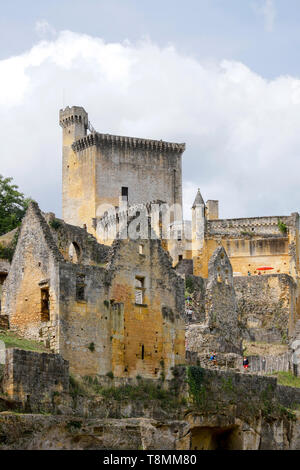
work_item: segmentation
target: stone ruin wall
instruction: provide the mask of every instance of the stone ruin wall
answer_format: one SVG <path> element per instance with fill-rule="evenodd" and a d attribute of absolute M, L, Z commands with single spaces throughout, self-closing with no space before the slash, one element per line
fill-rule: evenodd
<path fill-rule="evenodd" d="M 23 407 L 29 411 L 36 411 L 52 407 L 53 394 L 65 392 L 69 392 L 69 369 L 68 362 L 63 359 L 60 355 L 56 354 L 40 353 L 14 348 L 10 349 L 6 349 L 6 359 L 2 383 L 3 392 L 11 399 L 21 403 Z"/>
<path fill-rule="evenodd" d="M 59 281 L 60 301 L 60 351 L 70 362 L 71 370 L 81 375 L 104 375 L 111 372 L 117 377 L 134 377 L 139 374 L 145 377 L 159 378 L 161 374 L 169 375 L 171 366 L 184 362 L 184 321 L 181 315 L 184 309 L 184 282 L 171 268 L 168 254 L 163 250 L 158 240 L 138 241 L 115 241 L 112 247 L 111 258 L 107 269 L 95 266 L 74 265 L 66 262 L 60 265 Z M 145 279 L 143 305 L 135 304 L 135 289 L 136 275 Z M 76 279 L 81 275 L 85 286 L 84 299 L 76 299 Z M 143 253 L 139 253 L 139 245 L 143 243 Z"/>
<path fill-rule="evenodd" d="M 224 354 L 232 353 L 238 355 L 242 355 L 242 337 L 238 322 L 238 313 L 234 288 L 231 264 L 223 248 L 219 247 L 214 253 L 209 262 L 209 275 L 207 281 L 200 278 L 192 277 L 188 278 L 193 282 L 196 311 L 195 316 L 197 321 L 192 321 L 188 326 L 186 332 L 186 348 L 189 353 L 197 353 L 199 357 L 201 356 L 205 357 L 213 352 Z"/>
<path fill-rule="evenodd" d="M 297 318 L 296 305 L 297 286 L 292 277 L 286 274 L 269 274 L 271 275 L 256 276 L 234 277 L 234 286 L 236 295 L 240 321 L 242 325 L 243 338 L 247 340 L 274 343 L 288 343 L 288 341 L 293 335 Z"/>

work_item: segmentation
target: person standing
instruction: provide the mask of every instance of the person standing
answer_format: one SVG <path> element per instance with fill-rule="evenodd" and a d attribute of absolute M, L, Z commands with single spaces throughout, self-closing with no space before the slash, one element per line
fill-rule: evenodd
<path fill-rule="evenodd" d="M 247 357 L 244 357 L 243 360 L 243 365 L 244 369 L 248 369 L 249 365 L 249 362 Z"/>

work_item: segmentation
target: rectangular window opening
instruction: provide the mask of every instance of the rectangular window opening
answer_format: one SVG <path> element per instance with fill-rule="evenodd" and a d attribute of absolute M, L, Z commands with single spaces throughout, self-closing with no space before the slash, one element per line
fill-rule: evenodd
<path fill-rule="evenodd" d="M 144 277 L 136 276 L 135 279 L 135 303 L 140 305 L 144 304 L 144 299 L 145 283 L 145 279 Z"/>
<path fill-rule="evenodd" d="M 84 301 L 85 299 L 85 275 L 79 274 L 76 278 L 76 300 L 79 301 Z"/>
<path fill-rule="evenodd" d="M 41 320 L 42 322 L 46 322 L 50 321 L 50 303 L 49 288 L 45 288 L 41 289 Z"/>
<path fill-rule="evenodd" d="M 121 188 L 121 192 L 122 200 L 124 201 L 128 201 L 128 187 L 123 187 Z"/>

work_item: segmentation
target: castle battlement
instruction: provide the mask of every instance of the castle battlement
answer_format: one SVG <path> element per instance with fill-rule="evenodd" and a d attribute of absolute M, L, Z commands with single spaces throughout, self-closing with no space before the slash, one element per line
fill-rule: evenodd
<path fill-rule="evenodd" d="M 133 149 L 140 148 L 140 149 L 155 150 L 178 153 L 182 153 L 185 149 L 185 143 L 173 143 L 160 140 L 145 139 L 132 137 L 113 135 L 100 133 L 96 132 L 98 133 L 93 133 L 75 141 L 72 145 L 72 148 L 75 152 L 83 150 L 91 146 L 96 145 L 102 146 L 104 145 L 115 146 L 123 148 L 125 147 Z"/>
<path fill-rule="evenodd" d="M 74 107 L 67 107 L 63 110 L 62 108 L 59 112 L 59 120 L 60 126 L 64 128 L 69 126 L 73 124 L 83 124 L 87 129 L 88 125 L 88 114 L 84 109 L 84 108 L 76 106 L 72 106 Z"/>

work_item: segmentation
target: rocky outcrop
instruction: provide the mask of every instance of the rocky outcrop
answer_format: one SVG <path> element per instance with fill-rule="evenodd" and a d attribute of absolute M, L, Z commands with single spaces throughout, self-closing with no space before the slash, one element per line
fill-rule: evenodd
<path fill-rule="evenodd" d="M 97 419 L 66 416 L 47 416 L 43 415 L 0 413 L 0 449 L 35 450 L 65 449 L 70 450 L 97 450 L 101 449 L 114 450 L 156 450 L 216 450 L 220 449 L 233 450 L 291 450 L 300 448 L 300 415 L 297 420 L 291 422 L 286 420 L 268 421 L 260 417 L 245 420 L 235 417 L 234 413 L 221 413 L 207 414 L 189 413 L 184 420 L 158 420 L 143 418 L 111 419 Z"/>

